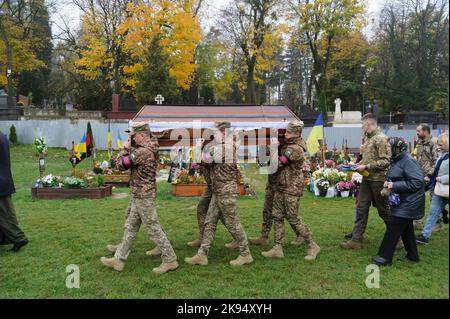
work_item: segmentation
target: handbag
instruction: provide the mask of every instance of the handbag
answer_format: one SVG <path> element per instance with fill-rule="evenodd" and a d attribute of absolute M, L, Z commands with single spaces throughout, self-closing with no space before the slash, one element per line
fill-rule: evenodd
<path fill-rule="evenodd" d="M 440 182 L 436 182 L 436 184 L 434 190 L 434 194 L 435 194 L 441 197 L 448 198 L 449 198 L 449 185 L 444 185 L 444 184 Z"/>

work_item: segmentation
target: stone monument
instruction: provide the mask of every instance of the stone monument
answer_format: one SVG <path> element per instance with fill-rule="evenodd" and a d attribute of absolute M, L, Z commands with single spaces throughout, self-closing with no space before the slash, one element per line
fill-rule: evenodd
<path fill-rule="evenodd" d="M 334 101 L 335 105 L 335 115 L 333 123 L 333 127 L 361 127 L 361 118 L 362 116 L 360 111 L 342 111 L 341 107 L 342 101 L 339 97 Z"/>
<path fill-rule="evenodd" d="M 13 105 L 10 105 L 11 101 L 15 102 L 15 99 L 8 96 L 5 91 L 0 89 L 0 120 L 18 120 L 20 116 L 20 110 L 17 106 Z"/>

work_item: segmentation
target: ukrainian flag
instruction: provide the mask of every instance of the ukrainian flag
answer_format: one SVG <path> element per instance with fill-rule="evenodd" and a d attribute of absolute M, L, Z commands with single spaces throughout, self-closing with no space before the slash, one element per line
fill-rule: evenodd
<path fill-rule="evenodd" d="M 107 141 L 107 145 L 109 158 L 111 158 L 113 154 L 112 154 L 113 152 L 112 145 L 111 132 L 110 123 L 109 121 L 108 126 Z"/>
<path fill-rule="evenodd" d="M 78 160 L 80 161 L 86 158 L 87 151 L 86 142 L 86 134 L 84 134 L 79 144 L 76 145 L 75 150 L 75 154 Z"/>
<path fill-rule="evenodd" d="M 119 128 L 117 131 L 117 145 L 119 149 L 123 149 L 123 142 L 120 132 Z"/>
<path fill-rule="evenodd" d="M 312 130 L 309 135 L 308 139 L 307 140 L 307 146 L 308 152 L 312 155 L 318 152 L 319 150 L 319 140 L 322 141 L 324 140 L 324 124 L 323 115 L 321 112 L 317 119 Z"/>

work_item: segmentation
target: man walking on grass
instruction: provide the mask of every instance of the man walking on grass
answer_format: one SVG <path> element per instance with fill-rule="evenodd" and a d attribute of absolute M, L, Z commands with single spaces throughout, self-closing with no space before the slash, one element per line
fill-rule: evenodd
<path fill-rule="evenodd" d="M 17 252 L 24 246 L 28 244 L 28 240 L 24 233 L 19 226 L 11 196 L 15 191 L 11 170 L 10 156 L 9 143 L 5 135 L 0 130 L 0 245 L 14 244 L 10 251 Z"/>

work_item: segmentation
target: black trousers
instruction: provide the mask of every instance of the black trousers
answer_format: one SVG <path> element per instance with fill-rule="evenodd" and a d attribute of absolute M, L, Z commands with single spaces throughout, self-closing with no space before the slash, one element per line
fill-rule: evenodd
<path fill-rule="evenodd" d="M 389 220 L 387 224 L 387 228 L 385 233 L 384 238 L 379 249 L 378 255 L 392 262 L 393 256 L 396 249 L 396 246 L 401 236 L 405 248 L 407 252 L 407 258 L 414 261 L 419 261 L 419 257 L 415 239 L 415 236 L 413 223 L 413 219 L 408 219 L 390 216 Z"/>
<path fill-rule="evenodd" d="M 19 243 L 27 238 L 24 233 L 20 228 L 17 219 L 14 206 L 10 195 L 5 197 L 0 197 L 0 245 L 15 243 Z"/>

